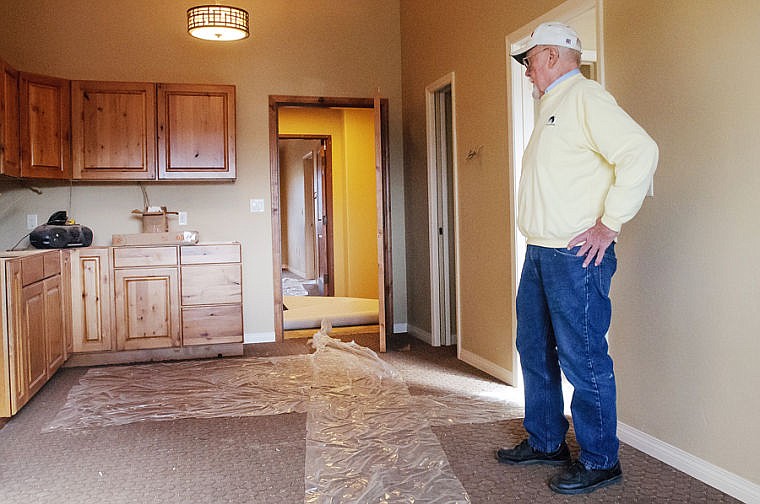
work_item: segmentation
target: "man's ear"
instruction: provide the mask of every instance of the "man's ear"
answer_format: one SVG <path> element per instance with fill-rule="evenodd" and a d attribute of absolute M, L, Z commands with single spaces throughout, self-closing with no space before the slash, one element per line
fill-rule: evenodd
<path fill-rule="evenodd" d="M 555 47 L 550 47 L 549 50 L 549 58 L 548 65 L 549 67 L 553 67 L 557 65 L 559 61 L 560 57 L 559 50 Z"/>

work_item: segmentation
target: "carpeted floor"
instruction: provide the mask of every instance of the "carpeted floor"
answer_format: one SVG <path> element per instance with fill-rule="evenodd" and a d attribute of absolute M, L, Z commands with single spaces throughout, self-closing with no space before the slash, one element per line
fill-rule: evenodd
<path fill-rule="evenodd" d="M 156 421 L 81 430 L 42 432 L 66 402 L 67 394 L 87 369 L 62 369 L 24 409 L 0 430 L 0 504 L 70 503 L 304 503 L 306 414 L 294 413 L 266 416 Z M 625 503 L 724 503 L 739 502 L 625 445 L 620 450 L 625 482 L 587 496 L 568 497 L 552 494 L 545 483 L 556 469 L 537 466 L 525 468 L 500 465 L 492 455 L 497 446 L 517 444 L 524 436 L 520 419 L 487 423 L 438 426 L 432 428 L 448 458 L 451 467 L 473 502 L 592 503 Z M 448 395 L 455 393 L 467 397 L 510 397 L 514 390 L 457 360 L 454 348 L 432 348 L 415 340 L 397 339 L 389 343 L 390 351 L 380 357 L 401 372 L 412 395 Z M 246 346 L 247 356 L 271 356 L 310 352 L 302 342 L 292 341 L 280 345 L 266 344 Z M 570 447 L 577 454 L 577 446 L 571 436 Z"/>

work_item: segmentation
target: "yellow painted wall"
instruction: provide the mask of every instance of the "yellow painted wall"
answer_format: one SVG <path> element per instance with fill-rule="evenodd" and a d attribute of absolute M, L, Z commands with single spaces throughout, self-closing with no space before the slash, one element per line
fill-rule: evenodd
<path fill-rule="evenodd" d="M 268 95 L 372 97 L 378 89 L 390 102 L 391 207 L 397 221 L 393 223 L 394 315 L 398 324 L 406 321 L 403 178 L 402 167 L 400 34 L 398 0 L 353 1 L 348 9 L 331 0 L 312 0 L 295 3 L 278 0 L 237 0 L 234 4 L 251 12 L 252 37 L 238 42 L 218 43 L 197 40 L 186 34 L 186 10 L 197 3 L 190 0 L 165 1 L 135 0 L 93 2 L 89 0 L 0 0 L 0 57 L 21 70 L 73 79 L 236 84 L 237 93 L 237 152 L 238 180 L 234 183 L 145 183 L 152 203 L 188 212 L 188 229 L 198 230 L 203 241 L 240 240 L 243 250 L 244 331 L 253 339 L 274 338 L 272 235 L 270 205 Z M 0 247 L 9 248 L 25 235 L 26 213 L 37 213 L 41 221 L 71 203 L 71 215 L 94 230 L 96 245 L 110 244 L 111 234 L 139 232 L 141 223 L 128 212 L 142 206 L 142 196 L 137 183 L 39 183 L 44 193 L 41 197 L 10 182 L 0 182 Z M 248 210 L 251 197 L 265 200 L 266 213 L 253 214 Z"/>
<path fill-rule="evenodd" d="M 346 265 L 347 269 L 348 292 L 355 297 L 378 298 L 377 200 L 377 181 L 376 176 L 374 111 L 366 109 L 344 109 L 343 114 L 344 118 L 346 171 L 345 176 L 346 225 L 347 233 L 350 238 L 346 244 L 348 260 Z"/>
<path fill-rule="evenodd" d="M 376 238 L 377 222 L 374 144 L 374 114 L 372 110 L 333 109 L 319 109 L 303 107 L 281 107 L 279 111 L 279 124 L 280 134 L 309 134 L 330 135 L 332 139 L 332 153 L 334 276 L 335 296 L 343 296 L 377 298 L 378 288 L 377 273 L 377 242 Z"/>

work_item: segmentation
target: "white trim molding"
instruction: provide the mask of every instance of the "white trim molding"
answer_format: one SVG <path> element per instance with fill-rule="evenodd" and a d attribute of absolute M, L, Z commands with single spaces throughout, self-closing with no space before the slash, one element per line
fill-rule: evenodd
<path fill-rule="evenodd" d="M 618 435 L 621 441 L 701 481 L 710 486 L 746 503 L 760 504 L 760 485 L 754 483 L 710 463 L 621 422 L 618 422 Z"/>
<path fill-rule="evenodd" d="M 408 333 L 414 337 L 431 345 L 432 347 L 432 334 L 429 332 L 419 328 L 411 324 L 407 324 Z"/>
<path fill-rule="evenodd" d="M 407 333 L 408 331 L 408 325 L 406 322 L 400 323 L 396 322 L 398 323 L 394 323 L 393 328 L 393 332 L 394 334 Z"/>
<path fill-rule="evenodd" d="M 464 349 L 460 345 L 458 348 L 458 358 L 464 362 L 510 385 L 514 385 L 513 373 L 506 369 L 474 353 Z"/>
<path fill-rule="evenodd" d="M 256 343 L 260 343 L 275 342 L 275 331 L 270 332 L 248 333 L 244 333 L 244 344 Z"/>

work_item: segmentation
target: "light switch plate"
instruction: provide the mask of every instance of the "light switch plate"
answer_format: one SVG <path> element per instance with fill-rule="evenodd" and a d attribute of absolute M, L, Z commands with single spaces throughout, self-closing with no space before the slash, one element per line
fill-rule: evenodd
<path fill-rule="evenodd" d="M 262 213 L 265 211 L 264 204 L 264 200 L 262 199 L 250 199 L 250 212 L 253 213 Z"/>
<path fill-rule="evenodd" d="M 179 211 L 181 212 L 178 212 L 178 225 L 183 226 L 187 225 L 187 212 L 183 211 Z"/>
<path fill-rule="evenodd" d="M 36 214 L 28 214 L 26 215 L 27 229 L 31 230 L 38 226 L 38 218 Z"/>

